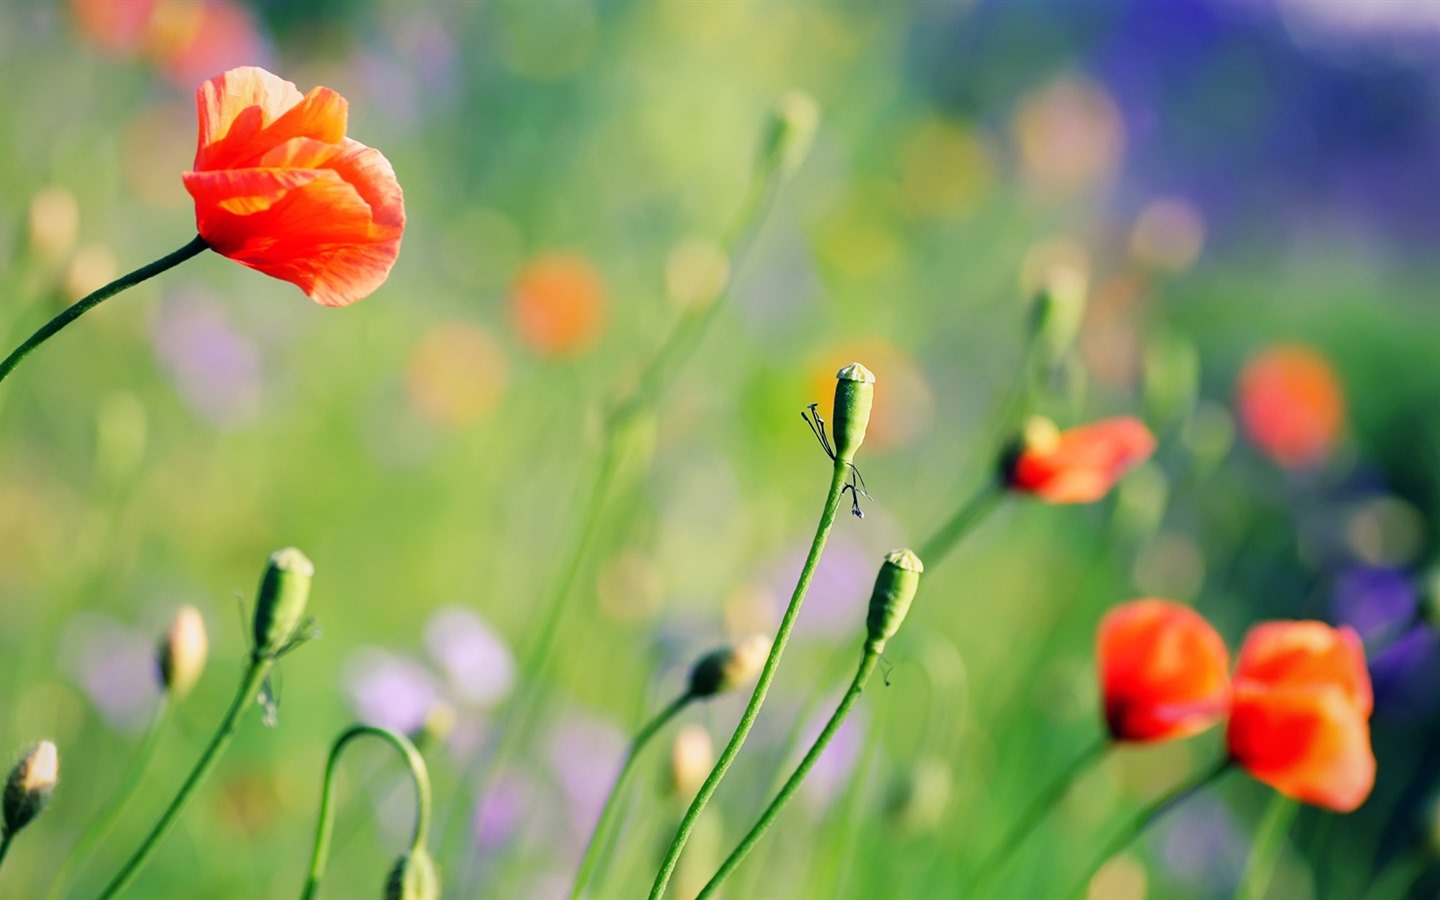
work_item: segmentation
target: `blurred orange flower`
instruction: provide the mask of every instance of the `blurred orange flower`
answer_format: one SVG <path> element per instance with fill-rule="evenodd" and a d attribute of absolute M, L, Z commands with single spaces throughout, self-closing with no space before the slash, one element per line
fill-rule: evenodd
<path fill-rule="evenodd" d="M 403 195 L 390 164 L 380 152 L 346 137 L 348 104 L 337 92 L 319 86 L 303 96 L 293 84 L 257 67 L 243 67 L 212 78 L 198 88 L 199 142 L 193 170 L 183 174 L 184 184 L 195 200 L 198 231 L 212 249 L 246 266 L 295 284 L 314 300 L 328 306 L 343 306 L 368 296 L 383 283 L 398 256 L 405 220 Z"/>
<path fill-rule="evenodd" d="M 603 281 L 585 258 L 565 253 L 550 253 L 533 258 L 518 274 L 511 295 L 512 308 L 517 328 L 523 341 L 534 351 L 543 356 L 575 356 L 592 346 L 601 330 L 605 302 Z"/>
<path fill-rule="evenodd" d="M 1360 639 L 1350 627 L 1334 628 L 1317 621 L 1285 621 L 1260 624 L 1251 630 L 1243 646 L 1234 679 L 1232 711 L 1227 733 L 1229 755 L 1255 777 L 1288 797 L 1342 812 L 1353 811 L 1369 796 L 1374 783 L 1376 764 L 1370 743 L 1369 720 L 1373 705 L 1371 684 Z"/>
<path fill-rule="evenodd" d="M 1244 367 L 1237 384 L 1237 404 L 1246 433 L 1257 446 L 1284 467 L 1302 467 L 1319 463 L 1329 455 L 1344 425 L 1345 403 L 1337 378 L 1327 360 L 1312 348 L 1296 345 L 1282 345 L 1268 349 L 1253 357 Z"/>
<path fill-rule="evenodd" d="M 1228 653 L 1221 637 L 1205 619 L 1186 605 L 1173 601 L 1153 598 L 1130 601 L 1110 611 L 1101 622 L 1096 639 L 1096 651 L 1107 725 L 1113 740 L 1142 742 L 1171 740 L 1196 734 L 1216 724 L 1225 714 L 1229 700 Z"/>
<path fill-rule="evenodd" d="M 1153 453 L 1156 441 L 1149 429 L 1135 417 L 1116 417 L 1060 432 L 1048 420 L 1036 419 L 1028 425 L 1019 449 L 1007 463 L 1005 473 L 1010 490 L 1033 495 L 1047 502 L 1056 504 L 1087 503 L 1101 499 L 1126 472 L 1145 460 Z"/>

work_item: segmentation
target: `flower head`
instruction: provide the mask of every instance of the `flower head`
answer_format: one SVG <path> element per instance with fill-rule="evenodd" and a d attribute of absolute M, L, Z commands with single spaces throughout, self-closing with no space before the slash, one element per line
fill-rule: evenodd
<path fill-rule="evenodd" d="M 182 177 L 195 202 L 198 232 L 212 249 L 242 264 L 301 287 L 313 300 L 328 306 L 343 306 L 368 296 L 383 283 L 398 256 L 405 219 L 403 195 L 390 164 L 380 152 L 346 137 L 348 103 L 335 91 L 318 86 L 303 96 L 293 84 L 256 67 L 241 67 L 212 78 L 198 88 L 199 141 L 193 170 Z"/>
<path fill-rule="evenodd" d="M 1327 457 L 1338 439 L 1346 418 L 1344 398 L 1334 371 L 1324 357 L 1312 349 L 1296 345 L 1273 347 L 1252 358 L 1243 369 L 1237 385 L 1237 402 L 1240 416 L 1250 440 L 1282 466 L 1293 468 L 1315 465 Z"/>
<path fill-rule="evenodd" d="M 1375 759 L 1370 745 L 1369 720 L 1373 705 L 1371 684 L 1359 636 L 1349 627 L 1334 628 L 1317 621 L 1279 621 L 1257 625 L 1246 638 L 1234 678 L 1234 694 L 1227 738 L 1230 755 L 1253 776 L 1289 797 L 1342 812 L 1353 811 L 1368 797 L 1375 779 Z"/>
<path fill-rule="evenodd" d="M 1217 723 L 1224 715 L 1229 698 L 1228 654 L 1222 639 L 1204 618 L 1184 604 L 1164 599 L 1144 599 L 1127 602 L 1107 613 L 1097 632 L 1096 651 L 1107 725 L 1113 740 L 1143 742 L 1168 740 L 1193 735 Z"/>
<path fill-rule="evenodd" d="M 43 811 L 48 804 L 58 779 L 58 754 L 54 742 L 45 739 L 34 747 L 11 769 L 3 791 L 3 800 L 0 804 L 0 826 L 0 832 L 6 837 L 12 837 Z"/>
<path fill-rule="evenodd" d="M 1010 490 L 1033 495 L 1053 504 L 1089 503 L 1101 499 L 1126 472 L 1153 454 L 1156 442 L 1150 430 L 1135 417 L 1115 417 L 1059 432 L 1049 420 L 1037 419 L 1030 422 L 1018 447 L 1005 462 L 1004 475 Z"/>

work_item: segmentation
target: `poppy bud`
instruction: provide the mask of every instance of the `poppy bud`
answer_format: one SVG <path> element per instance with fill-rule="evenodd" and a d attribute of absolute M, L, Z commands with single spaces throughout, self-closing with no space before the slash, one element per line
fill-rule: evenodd
<path fill-rule="evenodd" d="M 158 664 L 162 685 L 172 699 L 178 700 L 186 696 L 202 674 L 208 654 L 208 641 L 202 616 L 195 607 L 186 605 L 178 611 L 159 649 Z"/>
<path fill-rule="evenodd" d="M 40 742 L 17 763 L 11 771 L 5 786 L 3 798 L 3 815 L 4 837 L 9 838 L 21 830 L 43 811 L 50 799 L 58 779 L 58 753 L 54 742 L 46 740 Z"/>
<path fill-rule="evenodd" d="M 858 362 L 854 362 L 838 370 L 832 420 L 834 435 L 834 448 L 837 460 L 844 462 L 851 461 L 864 440 L 873 404 L 875 376 L 868 368 Z"/>
<path fill-rule="evenodd" d="M 271 554 L 259 590 L 254 621 L 254 652 L 257 657 L 276 656 L 295 633 L 305 611 L 314 570 L 312 562 L 298 549 L 286 548 Z"/>
<path fill-rule="evenodd" d="M 1030 326 L 1032 339 L 1038 351 L 1038 358 L 1047 371 L 1054 368 L 1070 351 L 1079 332 L 1084 315 L 1088 285 L 1084 273 L 1072 266 L 1056 266 L 1036 295 L 1032 304 Z"/>
<path fill-rule="evenodd" d="M 423 846 L 399 858 L 387 877 L 384 894 L 385 900 L 438 900 L 441 892 L 440 876 L 432 858 Z"/>
<path fill-rule="evenodd" d="M 911 605 L 924 567 L 918 556 L 907 548 L 887 553 L 878 574 L 869 605 L 866 646 L 868 652 L 881 653 L 889 639 L 897 632 Z"/>
<path fill-rule="evenodd" d="M 820 111 L 816 101 L 808 94 L 799 90 L 791 90 L 777 100 L 762 146 L 762 160 L 765 165 L 777 169 L 782 176 L 789 176 L 803 163 L 809 152 L 819 123 Z"/>
<path fill-rule="evenodd" d="M 703 726 L 691 722 L 677 732 L 671 751 L 670 777 L 668 786 L 673 793 L 688 803 L 694 796 L 710 773 L 715 763 L 715 751 L 708 732 Z"/>
<path fill-rule="evenodd" d="M 755 678 L 762 669 L 771 649 L 772 640 L 764 635 L 754 635 L 734 645 L 718 649 L 707 654 L 697 662 L 691 671 L 689 689 L 690 695 L 697 698 L 706 698 L 730 690 Z"/>

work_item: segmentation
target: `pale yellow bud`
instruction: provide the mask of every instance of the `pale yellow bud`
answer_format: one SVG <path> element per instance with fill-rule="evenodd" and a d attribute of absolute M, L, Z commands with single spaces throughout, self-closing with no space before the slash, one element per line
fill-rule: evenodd
<path fill-rule="evenodd" d="M 34 254 L 45 262 L 55 262 L 67 255 L 75 245 L 79 229 L 79 209 L 74 195 L 64 187 L 52 186 L 39 190 L 31 200 L 28 212 L 28 241 Z"/>
<path fill-rule="evenodd" d="M 203 618 L 195 607 L 186 605 L 178 611 L 161 645 L 159 655 L 159 668 L 163 686 L 173 699 L 178 700 L 187 695 L 202 675 L 208 655 L 208 640 Z"/>
<path fill-rule="evenodd" d="M 5 836 L 13 836 L 44 810 L 58 781 L 58 750 L 53 742 L 46 740 L 40 742 L 15 765 L 6 782 L 3 799 L 3 821 Z"/>
<path fill-rule="evenodd" d="M 670 789 L 687 803 L 694 796 L 710 773 L 715 763 L 715 752 L 709 733 L 701 724 L 689 723 L 677 732 L 671 751 Z"/>
<path fill-rule="evenodd" d="M 772 639 L 764 635 L 754 635 L 731 646 L 714 651 L 701 658 L 692 670 L 690 681 L 690 694 L 695 697 L 707 697 L 730 690 L 757 677 L 765 664 L 771 649 Z"/>

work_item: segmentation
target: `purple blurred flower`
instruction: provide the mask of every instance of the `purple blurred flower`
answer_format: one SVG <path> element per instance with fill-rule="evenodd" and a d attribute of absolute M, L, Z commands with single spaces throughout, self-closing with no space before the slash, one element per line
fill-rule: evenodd
<path fill-rule="evenodd" d="M 853 539 L 835 533 L 830 539 L 826 552 L 821 558 L 806 597 L 806 609 L 809 614 L 804 628 L 797 630 L 795 637 L 816 636 L 829 639 L 845 635 L 858 635 L 862 633 L 869 596 L 878 566 L 877 558 Z M 807 545 L 798 547 L 773 569 L 767 581 L 775 588 L 772 592 L 777 604 L 776 617 L 777 622 L 790 598 L 797 574 L 803 567 L 809 549 Z"/>
<path fill-rule="evenodd" d="M 1418 606 L 1418 596 L 1408 577 L 1404 573 L 1382 568 L 1358 567 L 1345 571 L 1337 578 L 1333 595 L 1334 613 L 1339 623 L 1350 625 L 1368 646 L 1386 643 L 1401 632 L 1414 619 Z"/>
<path fill-rule="evenodd" d="M 620 765 L 626 746 L 625 736 L 612 723 L 595 718 L 571 713 L 553 727 L 548 743 L 547 758 L 569 804 L 571 825 L 575 836 L 583 838 L 591 832 Z"/>
<path fill-rule="evenodd" d="M 93 614 L 81 614 L 68 624 L 61 639 L 61 654 L 74 679 L 85 691 L 106 722 L 116 730 L 130 732 L 141 730 L 152 718 L 160 700 L 154 641 L 104 616 Z"/>
<path fill-rule="evenodd" d="M 1424 717 L 1434 712 L 1440 702 L 1440 641 L 1431 625 L 1416 620 L 1419 607 L 1418 593 L 1407 574 L 1381 568 L 1355 568 L 1342 573 L 1336 581 L 1333 597 L 1333 609 L 1338 622 L 1353 627 L 1365 643 L 1368 666 L 1373 683 L 1376 716 L 1404 720 Z"/>
<path fill-rule="evenodd" d="M 481 803 L 475 808 L 472 833 L 478 849 L 484 854 L 491 855 L 515 839 L 533 809 L 535 792 L 529 779 L 518 773 L 507 771 L 497 777 Z"/>
<path fill-rule="evenodd" d="M 434 676 L 420 663 L 379 648 L 366 647 L 355 650 L 346 666 L 345 680 L 356 713 L 363 721 L 407 733 L 412 732 L 420 727 L 440 696 L 440 692 Z"/>
<path fill-rule="evenodd" d="M 1238 885 L 1248 853 L 1248 839 L 1240 830 L 1225 803 L 1215 796 L 1200 794 L 1182 805 L 1162 823 L 1156 837 L 1159 852 L 1167 870 L 1175 875 L 1177 880 L 1197 888 L 1204 888 L 1207 896 L 1231 896 Z"/>
<path fill-rule="evenodd" d="M 1411 720 L 1430 716 L 1440 705 L 1440 641 L 1431 625 L 1418 623 L 1370 657 L 1369 668 L 1372 679 L 1377 713 L 1392 719 Z"/>
<path fill-rule="evenodd" d="M 436 611 L 430 618 L 426 628 L 426 642 L 431 654 L 445 672 L 457 695 L 463 700 L 486 706 L 492 705 L 505 697 L 513 684 L 515 668 L 514 659 L 507 645 L 476 613 L 464 607 L 453 606 Z"/>
<path fill-rule="evenodd" d="M 858 764 L 865 739 L 865 729 L 860 713 L 852 713 L 839 727 L 826 749 L 819 757 L 801 788 L 811 809 L 821 810 L 830 803 L 842 789 Z M 800 752 L 808 750 L 823 729 L 835 705 L 827 702 L 801 733 Z"/>
<path fill-rule="evenodd" d="M 166 300 L 158 318 L 154 339 L 158 358 L 172 377 L 182 398 L 199 415 L 220 427 L 235 427 L 254 418 L 261 405 L 261 358 L 256 344 L 235 329 L 223 304 L 206 294 L 191 289 L 172 293 Z"/>

